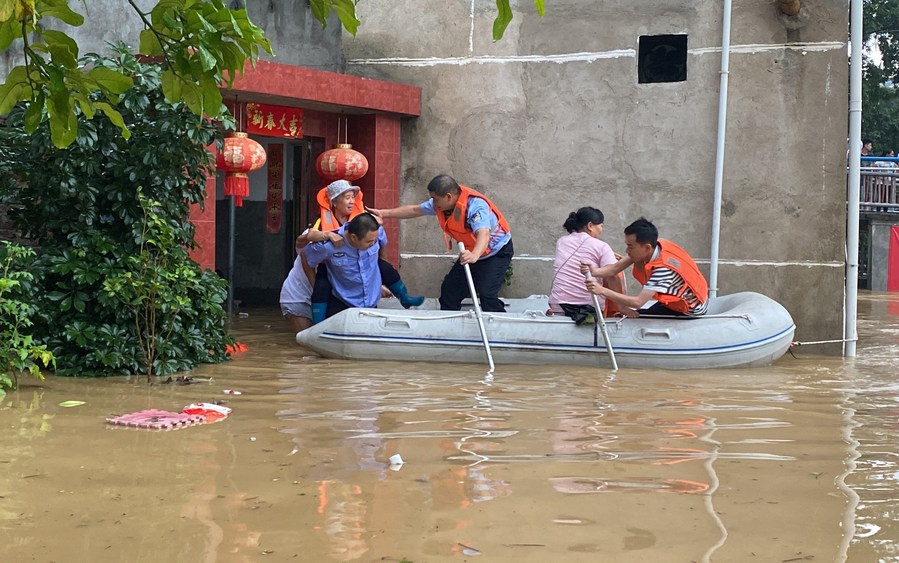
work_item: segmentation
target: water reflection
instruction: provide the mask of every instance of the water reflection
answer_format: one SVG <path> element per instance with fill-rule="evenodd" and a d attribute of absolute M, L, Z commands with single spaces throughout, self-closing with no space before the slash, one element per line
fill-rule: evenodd
<path fill-rule="evenodd" d="M 782 386 L 790 378 L 781 373 L 691 374 L 683 381 L 672 381 L 667 374 L 623 372 L 616 379 L 596 378 L 588 371 L 499 373 L 492 382 L 469 383 L 449 366 L 424 369 L 414 364 L 359 364 L 332 362 L 340 368 L 321 376 L 306 372 L 301 385 L 290 378 L 282 395 L 299 395 L 278 412 L 295 444 L 326 463 L 312 465 L 327 470 L 319 506 L 326 523 L 319 526 L 331 544 L 331 557 L 342 560 L 371 556 L 372 546 L 361 532 L 378 526 L 369 516 L 383 481 L 412 479 L 415 499 L 429 510 L 421 516 L 441 532 L 426 542 L 426 551 L 435 555 L 461 553 L 460 544 L 486 553 L 471 528 L 482 518 L 471 510 L 486 503 L 501 502 L 492 510 L 514 520 L 526 504 L 537 504 L 548 513 L 535 520 L 568 523 L 606 521 L 622 510 L 643 513 L 646 492 L 680 497 L 683 527 L 669 525 L 667 533 L 652 532 L 653 542 L 646 543 L 632 530 L 612 542 L 626 559 L 627 553 L 699 527 L 707 539 L 697 557 L 708 560 L 726 543 L 728 522 L 720 517 L 714 496 L 720 485 L 719 464 L 754 463 L 763 477 L 781 472 L 784 465 L 797 461 L 796 452 L 802 441 L 793 428 L 806 425 L 790 407 L 801 401 L 784 389 L 755 388 L 773 380 Z M 573 498 L 601 493 L 605 495 L 637 495 L 634 502 L 619 499 L 613 512 L 596 518 L 608 510 L 589 502 L 578 509 Z M 386 459 L 399 451 L 409 464 L 391 476 Z M 574 543 L 564 551 L 590 552 L 585 543 Z M 762 499 L 743 499 L 739 502 L 757 509 Z M 330 487 L 339 487 L 339 500 L 331 501 Z M 743 509 L 737 523 L 755 511 Z M 839 463 L 837 454 L 831 471 L 835 474 Z M 519 499 L 507 507 L 503 499 Z"/>

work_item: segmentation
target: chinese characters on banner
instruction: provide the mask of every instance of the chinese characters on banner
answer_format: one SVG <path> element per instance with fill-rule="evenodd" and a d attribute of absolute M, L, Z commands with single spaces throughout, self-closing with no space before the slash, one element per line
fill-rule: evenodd
<path fill-rule="evenodd" d="M 299 138 L 303 137 L 302 126 L 302 109 L 254 103 L 246 103 L 246 112 L 247 132 L 251 134 L 280 137 Z"/>
<path fill-rule="evenodd" d="M 277 234 L 281 231 L 282 215 L 283 187 L 283 179 L 284 143 L 269 143 L 268 148 L 266 219 L 266 233 L 271 234 Z"/>

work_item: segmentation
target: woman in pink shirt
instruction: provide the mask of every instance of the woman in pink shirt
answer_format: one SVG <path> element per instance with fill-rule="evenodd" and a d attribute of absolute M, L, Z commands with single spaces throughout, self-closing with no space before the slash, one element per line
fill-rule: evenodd
<path fill-rule="evenodd" d="M 580 263 L 587 263 L 593 267 L 616 263 L 617 259 L 611 247 L 600 239 L 603 229 L 604 216 L 601 211 L 592 207 L 583 207 L 574 212 L 570 213 L 563 226 L 569 234 L 561 237 L 557 242 L 554 263 L 554 275 L 549 302 L 551 311 L 557 314 L 566 314 L 582 322 L 586 306 L 593 312 L 593 295 L 586 289 L 584 276 L 580 270 Z M 605 278 L 603 283 L 615 291 L 625 292 L 619 277 Z M 605 299 L 599 298 L 600 306 L 606 309 Z"/>

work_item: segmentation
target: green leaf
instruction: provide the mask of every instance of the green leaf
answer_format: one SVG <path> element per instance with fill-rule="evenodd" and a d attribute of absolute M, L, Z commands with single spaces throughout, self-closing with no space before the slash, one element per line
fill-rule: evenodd
<path fill-rule="evenodd" d="M 47 106 L 50 121 L 51 139 L 52 143 L 58 148 L 63 148 L 67 147 L 75 140 L 77 133 L 77 117 L 74 111 L 74 101 L 70 99 L 67 91 L 61 91 L 50 94 Z"/>
<path fill-rule="evenodd" d="M 493 41 L 497 41 L 502 38 L 506 29 L 513 18 L 513 13 L 510 6 L 509 0 L 496 0 L 496 2 L 498 13 L 493 25 Z"/>
<path fill-rule="evenodd" d="M 341 22 L 346 30 L 354 36 L 355 36 L 360 23 L 355 14 L 355 2 L 352 0 L 333 0 L 333 6 Z"/>
<path fill-rule="evenodd" d="M 151 29 L 143 29 L 140 34 L 140 40 L 139 47 L 140 53 L 151 56 L 161 55 L 165 54 L 156 34 Z"/>
<path fill-rule="evenodd" d="M 182 91 L 183 81 L 170 69 L 165 71 L 162 75 L 161 83 L 163 94 L 167 100 L 173 103 L 178 103 L 182 98 Z"/>
<path fill-rule="evenodd" d="M 59 291 L 52 291 L 47 294 L 47 298 L 53 301 L 62 301 L 67 295 L 67 293 Z"/>
<path fill-rule="evenodd" d="M 310 0 L 310 6 L 314 16 L 321 24 L 323 28 L 326 26 L 328 17 L 331 10 L 331 0 Z"/>
<path fill-rule="evenodd" d="M 55 47 L 58 51 L 61 49 L 67 51 L 72 59 L 77 59 L 79 51 L 77 44 L 74 39 L 62 32 L 49 29 L 40 31 L 41 37 L 50 49 L 51 54 Z"/>
<path fill-rule="evenodd" d="M 40 12 L 43 17 L 54 17 L 72 26 L 76 27 L 81 26 L 84 22 L 84 17 L 70 9 L 67 0 L 43 0 L 43 6 Z"/>
<path fill-rule="evenodd" d="M 203 71 L 207 71 L 211 70 L 215 68 L 218 61 L 216 59 L 206 48 L 201 45 L 198 49 L 198 51 Z"/>
<path fill-rule="evenodd" d="M 30 92 L 30 87 L 27 87 L 27 69 L 23 66 L 17 66 L 10 71 L 5 82 L 0 87 L 0 115 L 8 114 L 18 101 L 28 98 L 27 92 Z"/>
<path fill-rule="evenodd" d="M 35 132 L 43 119 L 45 99 L 43 93 L 40 93 L 37 98 L 28 105 L 23 117 L 24 130 L 27 134 L 31 134 Z"/>
<path fill-rule="evenodd" d="M 78 105 L 87 120 L 92 120 L 95 114 L 95 109 L 93 103 L 88 97 L 81 93 L 73 93 L 72 96 Z"/>
<path fill-rule="evenodd" d="M 222 94 L 217 81 L 213 80 L 207 80 L 200 84 L 203 101 L 203 114 L 210 116 L 217 116 L 222 105 Z"/>
<path fill-rule="evenodd" d="M 58 406 L 68 408 L 79 406 L 86 404 L 86 402 L 84 401 L 73 400 L 69 400 L 58 403 Z"/>
<path fill-rule="evenodd" d="M 125 123 L 121 114 L 109 104 L 104 102 L 97 102 L 93 104 L 95 109 L 102 111 L 112 123 L 120 128 L 125 139 L 130 139 L 131 134 Z"/>
<path fill-rule="evenodd" d="M 7 20 L 0 23 L 0 51 L 5 51 L 14 39 L 21 37 L 21 24 L 20 26 L 16 20 Z"/>
<path fill-rule="evenodd" d="M 535 0 L 535 5 L 537 9 L 538 13 L 541 17 L 545 16 L 545 4 L 544 0 Z"/>
<path fill-rule="evenodd" d="M 7 20 L 11 18 L 15 15 L 15 8 L 18 0 L 0 0 L 0 20 Z"/>
<path fill-rule="evenodd" d="M 103 67 L 95 67 L 88 72 L 87 76 L 98 83 L 103 90 L 116 94 L 121 94 L 134 86 L 134 82 L 132 78 L 110 69 Z"/>

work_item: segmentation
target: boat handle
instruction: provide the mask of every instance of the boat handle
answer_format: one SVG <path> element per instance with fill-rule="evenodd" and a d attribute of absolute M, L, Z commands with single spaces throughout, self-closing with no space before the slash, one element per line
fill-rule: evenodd
<path fill-rule="evenodd" d="M 672 340 L 672 335 L 670 329 L 659 329 L 655 330 L 651 329 L 641 329 L 641 338 L 663 338 L 667 340 Z"/>
<path fill-rule="evenodd" d="M 397 327 L 401 327 L 411 329 L 411 322 L 407 320 L 401 319 L 385 319 L 385 328 Z"/>

